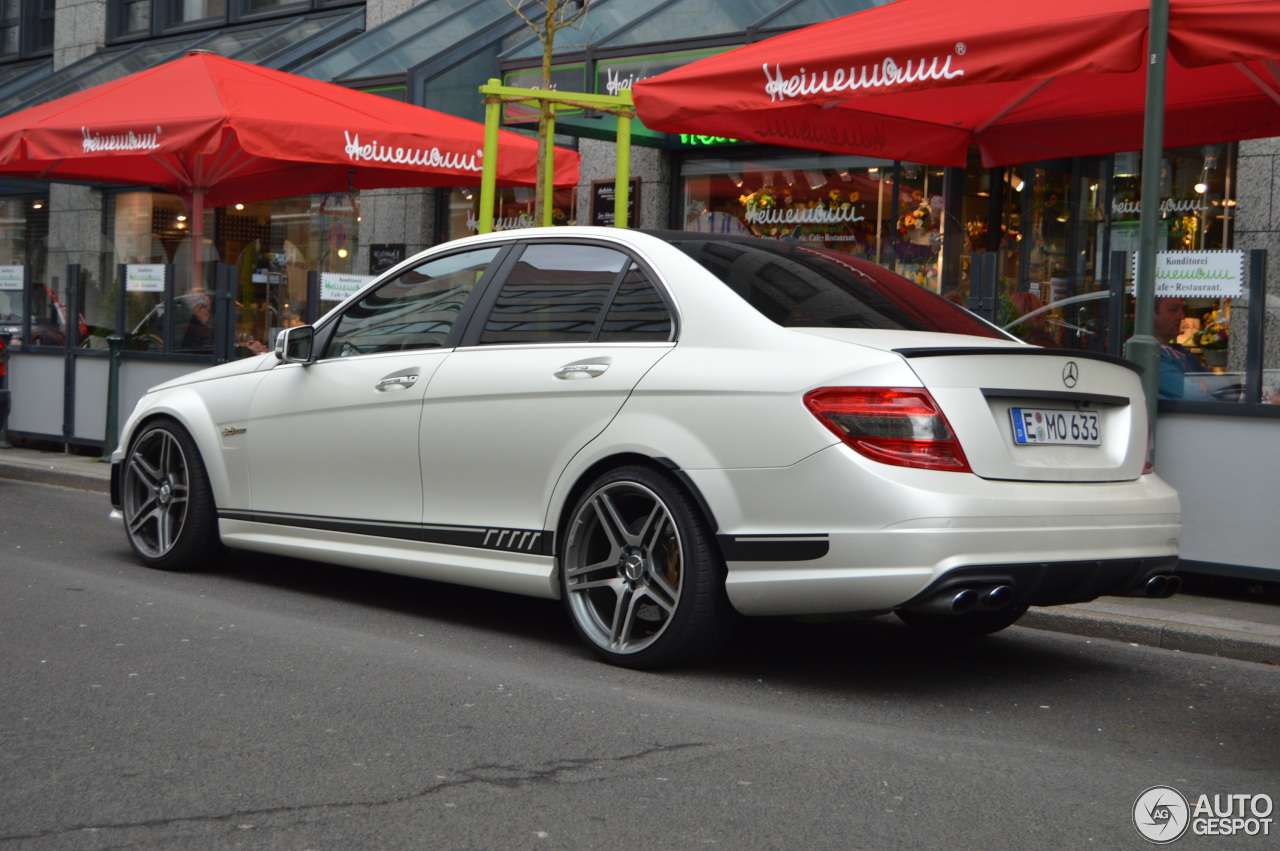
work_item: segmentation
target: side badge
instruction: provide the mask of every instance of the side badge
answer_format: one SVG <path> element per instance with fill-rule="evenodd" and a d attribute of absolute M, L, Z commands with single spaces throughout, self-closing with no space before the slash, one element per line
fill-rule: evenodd
<path fill-rule="evenodd" d="M 246 429 L 244 428 L 228 427 L 223 429 L 222 434 L 223 437 L 229 437 L 245 433 Z"/>

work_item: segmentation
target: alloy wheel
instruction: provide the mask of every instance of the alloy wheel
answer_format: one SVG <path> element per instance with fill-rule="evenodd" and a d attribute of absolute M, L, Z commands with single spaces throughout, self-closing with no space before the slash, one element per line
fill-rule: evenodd
<path fill-rule="evenodd" d="M 632 481 L 616 481 L 600 487 L 582 502 L 572 522 L 566 556 L 565 583 L 570 610 L 581 631 L 596 646 L 614 655 L 636 654 L 657 643 L 671 624 L 680 603 L 685 568 L 681 537 L 670 508 L 652 489 Z"/>
<path fill-rule="evenodd" d="M 188 511 L 190 474 L 187 456 L 175 435 L 165 428 L 156 428 L 144 434 L 137 442 L 128 456 L 123 479 L 123 508 L 128 533 L 135 547 L 146 557 L 157 559 L 167 556 L 181 538 Z"/>

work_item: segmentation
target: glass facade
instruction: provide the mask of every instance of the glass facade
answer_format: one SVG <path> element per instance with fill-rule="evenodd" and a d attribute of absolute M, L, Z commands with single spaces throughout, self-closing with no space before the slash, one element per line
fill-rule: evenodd
<path fill-rule="evenodd" d="M 973 310 L 1025 340 L 1040 345 L 1122 354 L 1133 329 L 1133 284 L 1141 207 L 1140 155 L 1130 153 L 984 170 L 976 160 L 963 170 L 899 162 L 723 146 L 711 152 L 687 151 L 683 156 L 680 186 L 684 208 L 672 225 L 686 231 L 753 234 L 765 238 L 787 237 L 866 258 Z M 1251 331 L 1239 304 L 1248 304 L 1249 266 L 1247 253 L 1234 250 L 1236 199 L 1236 146 L 1231 144 L 1165 150 L 1161 166 L 1159 244 L 1167 269 L 1157 277 L 1157 335 L 1164 346 L 1161 399 L 1229 403 L 1274 401 L 1280 371 L 1262 368 L 1258 398 L 1250 396 L 1249 379 L 1263 361 L 1248 361 L 1250 336 L 1280 319 L 1273 309 Z M 1204 282 L 1215 275 L 1228 283 Z"/>
<path fill-rule="evenodd" d="M 913 164 L 829 155 L 777 155 L 685 160 L 682 220 L 677 227 L 685 231 L 750 234 L 770 238 L 788 237 L 870 259 L 934 291 L 943 292 L 953 287 L 943 287 L 943 245 L 960 234 L 959 222 L 947 212 L 944 169 Z"/>
<path fill-rule="evenodd" d="M 63 301 L 65 289 L 59 294 L 47 274 L 48 205 L 45 197 L 0 197 L 0 338 L 3 345 L 66 345 L 68 326 Z"/>
<path fill-rule="evenodd" d="M 480 187 L 451 188 L 445 195 L 446 214 L 441 239 L 447 241 L 478 233 L 480 216 Z M 534 189 L 525 187 L 498 187 L 496 191 L 494 215 L 494 230 L 498 231 L 535 226 Z M 577 188 L 564 187 L 555 189 L 553 197 L 553 225 L 586 224 L 577 220 Z"/>
<path fill-rule="evenodd" d="M 177 196 L 150 192 L 124 192 L 111 196 L 108 237 L 115 250 L 103 278 L 112 281 L 105 298 L 112 303 L 121 298 L 125 350 L 213 356 L 215 339 L 191 323 L 196 308 L 208 301 L 207 295 L 220 292 L 229 299 L 228 320 L 234 324 L 234 354 L 242 356 L 272 344 L 279 329 L 311 321 L 335 303 L 320 303 L 319 276 L 325 274 L 352 275 L 359 243 L 360 217 L 358 196 L 345 193 L 320 194 L 205 210 L 205 235 L 197 238 L 192 232 L 192 216 Z M 230 267 L 230 278 L 218 279 L 218 266 Z"/>

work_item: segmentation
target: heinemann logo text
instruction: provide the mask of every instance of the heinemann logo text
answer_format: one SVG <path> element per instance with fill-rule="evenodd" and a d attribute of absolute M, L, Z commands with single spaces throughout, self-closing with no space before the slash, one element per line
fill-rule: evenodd
<path fill-rule="evenodd" d="M 82 127 L 82 151 L 86 153 L 116 150 L 148 150 L 158 148 L 159 144 L 158 138 L 161 132 L 161 127 L 157 126 L 154 133 L 136 133 L 132 131 L 116 134 L 94 134 L 86 127 Z"/>
<path fill-rule="evenodd" d="M 819 94 L 835 94 L 852 93 L 862 90 L 884 89 L 924 81 L 945 81 L 964 75 L 964 69 L 952 69 L 952 55 L 944 59 L 936 57 L 907 61 L 903 66 L 891 57 L 886 57 L 877 64 L 831 70 L 808 71 L 802 66 L 796 74 L 785 73 L 780 64 L 762 66 L 767 81 L 764 89 L 773 102 Z"/>
<path fill-rule="evenodd" d="M 449 152 L 442 152 L 439 148 L 419 149 L 381 145 L 376 139 L 366 144 L 362 144 L 359 135 L 344 131 L 346 141 L 345 152 L 351 160 L 409 165 L 477 172 L 482 170 L 483 149 L 477 149 L 474 154 L 461 154 Z"/>

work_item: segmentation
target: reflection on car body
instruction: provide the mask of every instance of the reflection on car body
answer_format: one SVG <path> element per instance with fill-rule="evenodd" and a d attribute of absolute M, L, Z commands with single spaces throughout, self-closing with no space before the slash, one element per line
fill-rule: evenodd
<path fill-rule="evenodd" d="M 561 600 L 585 645 L 610 663 L 650 668 L 701 659 L 728 640 L 735 615 L 896 614 L 917 629 L 949 637 L 989 634 L 1015 622 L 1030 606 L 1084 601 L 1102 594 L 1172 594 L 1180 520 L 1176 493 L 1149 470 L 1144 396 L 1132 364 L 1105 355 L 1030 347 L 951 303 L 865 260 L 784 240 L 572 227 L 500 232 L 437 246 L 393 268 L 313 325 L 281 331 L 273 353 L 215 367 L 152 388 L 130 416 L 113 461 L 113 512 L 142 562 L 165 570 L 208 567 L 225 546 L 288 555 Z M 1038 413 L 1085 425 L 1041 441 L 1016 440 L 1015 422 L 1034 428 Z"/>

